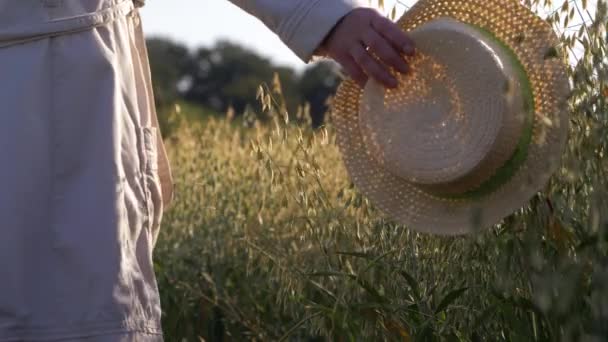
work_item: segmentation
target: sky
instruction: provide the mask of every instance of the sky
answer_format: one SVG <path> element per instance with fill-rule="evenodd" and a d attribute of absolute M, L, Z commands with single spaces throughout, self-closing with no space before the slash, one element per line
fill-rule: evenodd
<path fill-rule="evenodd" d="M 203 46 L 210 46 L 220 39 L 225 39 L 239 43 L 254 50 L 270 59 L 277 64 L 289 66 L 299 69 L 305 68 L 305 64 L 298 58 L 269 30 L 259 21 L 236 7 L 226 0 L 148 0 L 142 10 L 143 24 L 147 36 L 165 36 L 183 43 L 192 48 Z M 403 13 L 407 5 L 411 5 L 416 0 L 384 0 L 385 8 L 389 11 L 396 5 L 398 17 Z M 554 3 L 561 5 L 562 1 L 558 1 Z M 372 1 L 377 4 L 377 0 Z M 592 0 L 592 4 L 597 2 Z"/>

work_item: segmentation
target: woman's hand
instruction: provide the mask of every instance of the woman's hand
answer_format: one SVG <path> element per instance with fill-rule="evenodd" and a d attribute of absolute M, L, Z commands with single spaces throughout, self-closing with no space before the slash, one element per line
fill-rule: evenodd
<path fill-rule="evenodd" d="M 409 68 L 403 55 L 413 56 L 415 52 L 414 42 L 393 22 L 379 14 L 376 10 L 369 8 L 360 8 L 352 11 L 339 21 L 323 42 L 319 49 L 320 54 L 331 58 L 338 62 L 357 83 L 363 87 L 369 76 L 388 87 L 393 88 L 397 86 L 397 81 L 389 71 L 391 67 L 405 74 Z"/>

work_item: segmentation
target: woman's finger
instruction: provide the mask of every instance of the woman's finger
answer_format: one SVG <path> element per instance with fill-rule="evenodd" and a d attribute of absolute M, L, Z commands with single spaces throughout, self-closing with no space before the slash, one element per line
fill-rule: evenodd
<path fill-rule="evenodd" d="M 382 36 L 386 38 L 393 46 L 401 51 L 407 55 L 412 56 L 415 54 L 415 45 L 412 39 L 394 23 L 388 19 L 381 16 L 376 16 L 371 22 L 373 29 Z"/>
<path fill-rule="evenodd" d="M 362 45 L 356 45 L 351 51 L 352 57 L 357 63 L 366 73 L 370 77 L 383 84 L 387 87 L 394 88 L 398 85 L 397 81 L 383 65 L 369 54 Z"/>
<path fill-rule="evenodd" d="M 401 56 L 400 51 L 396 51 L 394 47 L 383 37 L 374 30 L 370 29 L 365 32 L 363 38 L 364 44 L 370 48 L 369 52 L 371 52 L 381 59 L 386 64 L 394 68 L 403 73 L 407 72 L 409 68 L 404 58 Z"/>
<path fill-rule="evenodd" d="M 348 74 L 359 86 L 363 88 L 368 78 L 364 71 L 360 67 L 354 59 L 348 55 L 344 55 L 346 56 L 340 57 L 338 61 Z"/>

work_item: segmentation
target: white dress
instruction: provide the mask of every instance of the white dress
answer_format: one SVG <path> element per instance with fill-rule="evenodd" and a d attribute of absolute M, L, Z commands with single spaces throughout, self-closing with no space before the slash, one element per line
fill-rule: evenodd
<path fill-rule="evenodd" d="M 164 210 L 172 199 L 172 183 L 169 165 L 158 127 L 151 87 L 148 61 L 138 13 L 132 0 L 0 0 L 0 341 L 162 341 L 161 312 L 158 290 L 153 269 L 152 255 Z M 311 55 L 315 40 L 304 35 L 291 46 L 301 56 Z M 331 27 L 352 5 L 346 0 L 335 0 L 342 10 L 323 20 Z M 302 4 L 304 0 L 284 0 Z"/>

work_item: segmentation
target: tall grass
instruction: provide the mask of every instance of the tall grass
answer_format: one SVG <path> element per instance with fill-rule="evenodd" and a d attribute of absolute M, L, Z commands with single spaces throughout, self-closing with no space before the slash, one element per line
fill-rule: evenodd
<path fill-rule="evenodd" d="M 175 205 L 166 213 L 155 257 L 163 304 L 165 337 L 170 341 L 223 340 L 305 340 L 368 341 L 372 340 L 427 341 L 608 341 L 608 162 L 606 158 L 608 138 L 608 62 L 606 52 L 606 2 L 597 2 L 597 16 L 573 35 L 565 31 L 563 49 L 584 47 L 570 71 L 573 87 L 571 103 L 571 134 L 562 167 L 549 184 L 526 206 L 494 228 L 472 236 L 448 238 L 419 234 L 387 221 L 350 183 L 335 144 L 331 124 L 315 132 L 291 122 L 306 115 L 288 115 L 281 99 L 281 88 L 277 79 L 257 92 L 265 111 L 259 118 L 249 114 L 240 120 L 210 118 L 203 125 L 173 117 L 174 132 L 166 139 L 177 182 Z M 583 15 L 582 2 L 569 2 L 561 8 L 569 16 L 573 5 Z M 554 21 L 565 25 L 563 15 Z"/>

